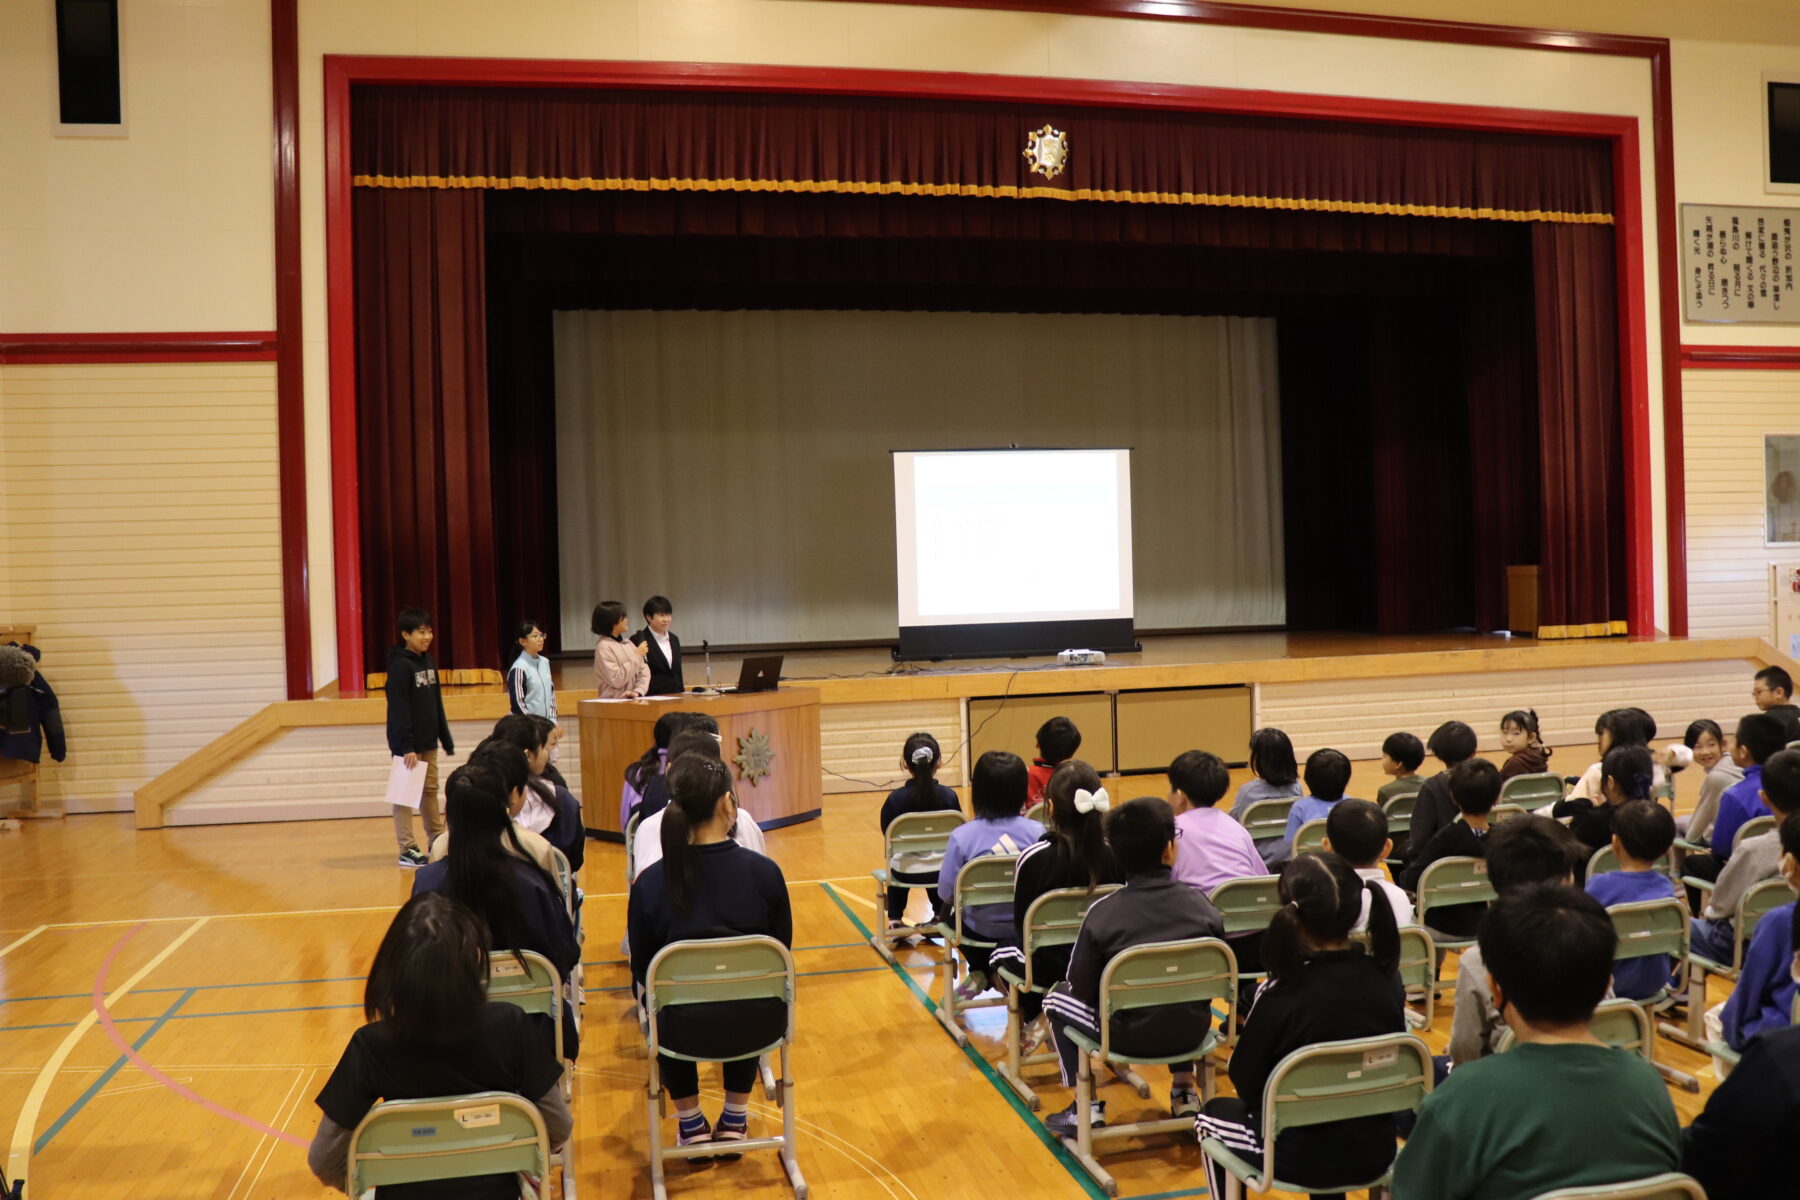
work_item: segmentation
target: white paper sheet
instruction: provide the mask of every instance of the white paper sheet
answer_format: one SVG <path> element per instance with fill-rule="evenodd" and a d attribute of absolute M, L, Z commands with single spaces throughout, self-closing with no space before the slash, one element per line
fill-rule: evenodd
<path fill-rule="evenodd" d="M 417 810 L 421 803 L 428 765 L 422 758 L 409 771 L 402 756 L 394 756 L 387 787 L 387 802 L 391 805 L 403 806 Z"/>

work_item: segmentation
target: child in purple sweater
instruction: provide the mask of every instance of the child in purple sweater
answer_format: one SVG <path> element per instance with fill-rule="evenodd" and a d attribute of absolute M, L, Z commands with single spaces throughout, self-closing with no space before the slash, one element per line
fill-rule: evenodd
<path fill-rule="evenodd" d="M 1044 836 L 1043 825 L 1022 815 L 1028 792 L 1028 767 L 1017 755 L 1004 751 L 987 751 L 977 760 L 970 778 L 970 799 L 974 817 L 951 834 L 939 872 L 937 891 L 947 910 L 946 923 L 955 921 L 949 907 L 954 900 L 956 875 L 969 860 L 990 855 L 1015 856 Z M 1010 903 L 972 907 L 963 916 L 965 928 L 987 941 L 1019 937 L 1014 906 Z M 963 951 L 969 970 L 957 993 L 969 1000 L 990 989 L 989 967 L 991 948 L 963 945 Z"/>

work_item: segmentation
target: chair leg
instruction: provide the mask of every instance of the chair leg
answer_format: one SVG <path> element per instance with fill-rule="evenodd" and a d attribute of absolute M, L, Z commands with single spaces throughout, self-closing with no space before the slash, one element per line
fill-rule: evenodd
<path fill-rule="evenodd" d="M 937 1007 L 937 1018 L 959 1046 L 966 1046 L 969 1036 L 960 1026 L 957 1019 L 958 1009 L 955 981 L 957 954 L 955 945 L 946 938 L 941 965 L 942 994 Z"/>
<path fill-rule="evenodd" d="M 1025 1081 L 1023 1075 L 1024 1058 L 1023 1051 L 1024 1028 L 1020 1011 L 1018 989 L 1009 987 L 1007 993 L 1007 1024 L 1005 1034 L 1006 1057 L 998 1072 L 1004 1080 L 1026 1104 L 1031 1111 L 1040 1111 L 1041 1100 L 1036 1093 Z"/>
<path fill-rule="evenodd" d="M 895 961 L 893 948 L 885 921 L 887 886 L 885 881 L 877 878 L 875 891 L 876 927 L 870 940 L 873 947 L 882 958 L 891 963 Z"/>
<path fill-rule="evenodd" d="M 1109 1063 L 1110 1069 L 1113 1075 L 1120 1081 L 1133 1088 L 1140 1098 L 1148 1098 L 1151 1093 L 1150 1085 L 1129 1065 L 1121 1063 Z"/>
<path fill-rule="evenodd" d="M 665 1185 L 661 1122 L 662 1095 L 657 1076 L 657 1066 L 653 1057 L 649 1065 L 650 1081 L 647 1089 L 648 1153 L 651 1176 L 653 1200 L 666 1200 L 667 1194 Z"/>
<path fill-rule="evenodd" d="M 779 1106 L 782 1100 L 770 1062 L 770 1056 L 764 1055 L 759 1061 L 759 1077 L 765 1097 L 774 1102 Z"/>
<path fill-rule="evenodd" d="M 572 1132 L 570 1138 L 564 1146 L 560 1158 L 562 1178 L 561 1183 L 561 1192 L 562 1200 L 577 1200 L 577 1173 L 573 1160 L 573 1151 L 574 1137 Z"/>
<path fill-rule="evenodd" d="M 779 1099 L 783 1114 L 783 1144 L 778 1154 L 797 1200 L 807 1200 L 809 1189 L 797 1160 L 795 1142 L 797 1126 L 789 1044 L 783 1041 L 779 1051 L 780 1069 L 781 1073 Z"/>
<path fill-rule="evenodd" d="M 1074 1101 L 1077 1130 L 1073 1144 L 1065 1138 L 1063 1143 L 1106 1195 L 1117 1197 L 1119 1191 L 1117 1182 L 1100 1164 L 1093 1151 L 1092 1106 L 1095 1090 L 1095 1083 L 1090 1056 L 1083 1052 L 1079 1061 Z"/>
<path fill-rule="evenodd" d="M 1656 1022 L 1652 1019 L 1652 1031 L 1650 1039 L 1648 1058 L 1651 1064 L 1666 1081 L 1690 1093 L 1697 1094 L 1700 1089 L 1698 1080 L 1693 1076 L 1678 1070 L 1668 1064 L 1658 1061 L 1654 1052 Z M 1650 1016 L 1650 1010 L 1646 1008 L 1646 1014 Z"/>

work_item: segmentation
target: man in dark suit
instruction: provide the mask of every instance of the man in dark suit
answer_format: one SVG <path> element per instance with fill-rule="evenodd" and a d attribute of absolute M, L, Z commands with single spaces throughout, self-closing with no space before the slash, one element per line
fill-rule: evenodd
<path fill-rule="evenodd" d="M 642 607 L 647 626 L 633 634 L 631 639 L 634 644 L 647 646 L 646 661 L 650 669 L 650 679 L 646 695 L 674 694 L 684 692 L 680 641 L 671 631 L 673 609 L 669 599 L 659 594 L 648 599 Z"/>

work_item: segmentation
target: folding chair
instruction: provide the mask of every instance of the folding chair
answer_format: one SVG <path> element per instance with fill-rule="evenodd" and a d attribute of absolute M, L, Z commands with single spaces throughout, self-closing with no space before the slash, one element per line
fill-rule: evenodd
<path fill-rule="evenodd" d="M 1466 904 L 1490 902 L 1497 896 L 1488 878 L 1486 861 L 1478 858 L 1457 856 L 1441 859 L 1428 866 L 1422 874 L 1418 885 L 1416 910 L 1419 924 L 1430 929 L 1429 912 L 1434 909 Z M 1436 950 L 1461 950 L 1476 943 L 1474 937 L 1456 937 L 1433 931 L 1431 935 Z"/>
<path fill-rule="evenodd" d="M 1024 815 L 1027 819 L 1036 821 L 1048 828 L 1050 822 L 1051 804 L 1048 799 L 1043 799 L 1029 805 L 1024 811 Z"/>
<path fill-rule="evenodd" d="M 1279 876 L 1255 876 L 1228 880 L 1214 888 L 1209 898 L 1221 914 L 1227 940 L 1236 935 L 1266 931 L 1273 916 L 1282 907 L 1278 892 Z M 1265 971 L 1245 972 L 1240 970 L 1240 978 L 1258 980 L 1267 976 Z M 1238 1003 L 1234 995 L 1231 1004 L 1235 1020 Z"/>
<path fill-rule="evenodd" d="M 578 946 L 585 945 L 585 931 L 582 923 L 581 908 L 577 901 L 579 889 L 566 856 L 553 845 L 550 850 L 554 878 L 564 903 L 574 936 Z M 585 989 L 584 968 L 578 960 L 571 972 L 569 981 L 571 998 L 576 1005 L 585 1005 Z"/>
<path fill-rule="evenodd" d="M 1137 945 L 1113 957 L 1102 974 L 1097 1019 L 1098 1039 L 1088 1037 L 1083 1031 L 1065 1027 L 1065 1032 L 1080 1050 L 1074 1107 L 1077 1118 L 1077 1136 L 1060 1140 L 1108 1196 L 1118 1195 L 1118 1183 L 1099 1165 L 1094 1143 L 1164 1133 L 1183 1133 L 1193 1129 L 1193 1117 L 1177 1117 L 1093 1127 L 1091 1110 L 1095 1086 L 1092 1059 L 1096 1054 L 1108 1065 L 1196 1063 L 1200 1071 L 1202 1102 L 1214 1094 L 1215 1068 L 1210 1056 L 1218 1046 L 1235 1038 L 1238 974 L 1233 950 L 1220 939 L 1208 938 Z M 1210 1003 L 1225 997 L 1233 1000 L 1225 1038 L 1213 1027 L 1195 1043 L 1163 1056 L 1126 1055 L 1111 1046 L 1111 1016 L 1129 1010 L 1198 1001 Z"/>
<path fill-rule="evenodd" d="M 1423 1029 L 1431 1029 L 1434 1020 L 1437 973 L 1437 950 L 1431 934 L 1421 926 L 1411 925 L 1399 928 L 1400 956 L 1398 967 L 1407 998 L 1420 997 L 1423 1008 Z"/>
<path fill-rule="evenodd" d="M 1774 829 L 1778 823 L 1772 813 L 1750 818 L 1739 826 L 1732 839 L 1732 853 L 1736 852 L 1746 838 L 1764 834 Z M 1706 853 L 1712 850 L 1708 844 L 1678 838 L 1674 846 L 1691 853 Z M 1680 882 L 1703 892 L 1709 892 L 1715 887 L 1715 881 L 1681 875 Z"/>
<path fill-rule="evenodd" d="M 1388 835 L 1397 847 L 1406 844 L 1410 830 L 1410 820 L 1417 802 L 1418 790 L 1392 797 L 1381 806 L 1387 819 Z M 1393 864 L 1404 860 L 1398 857 L 1387 860 Z"/>
<path fill-rule="evenodd" d="M 1567 1188 L 1541 1194 L 1534 1200 L 1707 1200 L 1707 1194 L 1698 1182 L 1689 1176 L 1678 1173 L 1667 1173 L 1636 1180 L 1604 1185 Z"/>
<path fill-rule="evenodd" d="M 1647 1011 L 1634 1001 L 1615 997 L 1601 1002 L 1597 1007 L 1590 1022 L 1590 1031 L 1597 1039 L 1610 1046 L 1640 1055 L 1654 1065 L 1654 1036 Z M 1506 1052 L 1514 1046 L 1514 1035 L 1509 1027 L 1502 1031 L 1497 1041 L 1496 1052 Z"/>
<path fill-rule="evenodd" d="M 763 935 L 676 942 L 664 947 L 651 962 L 646 979 L 648 1076 L 646 1088 L 649 1134 L 649 1157 L 654 1200 L 666 1200 L 664 1161 L 719 1155 L 719 1143 L 667 1146 L 662 1145 L 662 1119 L 667 1102 L 656 1060 L 660 1054 L 690 1061 L 702 1061 L 660 1045 L 660 1012 L 671 1005 L 771 998 L 783 999 L 787 1006 L 787 1025 L 777 1041 L 749 1049 L 729 1061 L 761 1057 L 779 1048 L 780 1078 L 774 1081 L 766 1068 L 760 1074 L 765 1091 L 782 1111 L 783 1132 L 730 1143 L 729 1153 L 776 1150 L 797 1200 L 806 1200 L 809 1191 L 795 1156 L 796 1122 L 789 1054 L 794 1032 L 795 969 L 791 953 L 776 939 Z"/>
<path fill-rule="evenodd" d="M 1664 1022 L 1658 1027 L 1664 1035 L 1695 1049 L 1705 1049 L 1704 1011 L 1707 999 L 1706 979 L 1709 974 L 1736 981 L 1741 973 L 1743 957 L 1756 926 L 1767 912 L 1790 901 L 1794 894 L 1782 878 L 1763 880 L 1752 886 L 1740 898 L 1734 914 L 1732 958 L 1729 964 L 1707 958 L 1690 949 L 1687 958 L 1687 1024 L 1683 1028 Z"/>
<path fill-rule="evenodd" d="M 1667 954 L 1678 967 L 1685 966 L 1689 953 L 1688 911 L 1684 901 L 1672 897 L 1665 900 L 1646 901 L 1612 906 L 1606 910 L 1618 936 L 1614 962 L 1643 956 Z M 1649 1059 L 1664 1078 L 1687 1091 L 1697 1093 L 1699 1086 L 1697 1079 L 1655 1059 L 1653 1055 Z M 1653 996 L 1633 1001 L 1645 1010 L 1647 1016 L 1653 1010 L 1667 1005 L 1675 993 L 1666 985 Z"/>
<path fill-rule="evenodd" d="M 379 1187 L 493 1175 L 524 1174 L 537 1180 L 531 1194 L 541 1200 L 549 1200 L 550 1144 L 541 1115 L 531 1101 L 507 1092 L 484 1092 L 458 1096 L 388 1101 L 373 1106 L 353 1130 L 348 1153 L 347 1193 L 357 1198 Z"/>
<path fill-rule="evenodd" d="M 487 994 L 490 999 L 510 1003 L 527 1012 L 547 1016 L 553 1029 L 553 1049 L 557 1061 L 563 1064 L 561 1087 L 565 1100 L 572 1099 L 575 1064 L 566 1057 L 562 1005 L 570 1000 L 552 962 L 538 952 L 501 950 L 490 954 Z M 574 1200 L 576 1192 L 576 1170 L 572 1161 L 573 1137 L 552 1160 L 562 1168 L 563 1200 Z"/>
<path fill-rule="evenodd" d="M 1262 841 L 1285 836 L 1288 813 L 1298 797 L 1283 797 L 1254 801 L 1240 814 L 1234 813 L 1245 828 L 1249 830 L 1254 841 Z"/>
<path fill-rule="evenodd" d="M 894 962 L 893 948 L 900 940 L 921 935 L 936 935 L 936 924 L 902 925 L 891 930 L 886 928 L 887 894 L 890 886 L 923 887 L 935 892 L 937 877 L 935 863 L 940 863 L 951 833 L 964 822 L 963 814 L 956 810 L 906 813 L 896 817 L 884 833 L 884 867 L 871 871 L 876 887 L 877 926 L 870 943 L 885 960 Z M 896 885 L 890 882 L 893 871 L 932 876 L 929 883 Z M 918 869 L 895 865 L 907 859 L 918 860 Z"/>
<path fill-rule="evenodd" d="M 1530 815 L 1530 811 L 1521 805 L 1511 804 L 1496 804 L 1490 811 L 1488 818 L 1490 827 L 1503 821 L 1517 816 Z"/>
<path fill-rule="evenodd" d="M 990 855 L 970 860 L 959 869 L 953 892 L 954 912 L 952 919 L 937 928 L 945 944 L 941 965 L 942 995 L 938 1003 L 936 1017 L 960 1046 L 967 1044 L 967 1034 L 958 1023 L 958 1013 L 968 1009 L 1006 1004 L 1001 997 L 963 1001 L 956 994 L 956 976 L 961 971 L 959 951 L 964 945 L 991 949 L 998 943 L 964 930 L 968 908 L 1012 903 L 1017 856 Z"/>
<path fill-rule="evenodd" d="M 1565 794 L 1563 778 L 1553 773 L 1546 772 L 1514 776 L 1503 783 L 1497 803 L 1515 805 L 1531 813 L 1550 806 L 1563 799 Z"/>
<path fill-rule="evenodd" d="M 1201 1151 L 1228 1171 L 1226 1196 L 1215 1200 L 1241 1200 L 1246 1189 L 1257 1194 L 1278 1190 L 1314 1195 L 1367 1190 L 1372 1200 L 1388 1198 L 1391 1168 L 1374 1180 L 1311 1188 L 1275 1178 L 1275 1152 L 1279 1134 L 1286 1129 L 1363 1117 L 1414 1111 L 1432 1089 L 1434 1076 L 1431 1052 L 1425 1043 L 1413 1033 L 1314 1044 L 1287 1055 L 1266 1081 L 1262 1105 L 1263 1159 L 1259 1165 L 1242 1158 L 1215 1137 L 1202 1139 Z"/>
<path fill-rule="evenodd" d="M 1294 842 L 1293 853 L 1296 857 L 1304 852 L 1324 850 L 1326 820 L 1321 818 L 1305 822 L 1296 833 Z"/>
<path fill-rule="evenodd" d="M 1056 889 L 1034 900 L 1021 922 L 1024 976 L 1002 967 L 997 972 L 1007 983 L 1008 1020 L 1005 1037 L 1006 1059 L 997 1072 L 1034 1112 L 1040 1108 L 1040 1099 L 1023 1078 L 1023 1068 L 1057 1061 L 1052 1049 L 1028 1057 L 1023 1054 L 1024 1031 L 1019 1006 L 1020 993 L 1043 994 L 1057 981 L 1035 979 L 1033 960 L 1035 950 L 1074 944 L 1089 906 L 1096 900 L 1119 889 L 1117 884 L 1099 886 L 1091 892 L 1084 888 Z"/>
<path fill-rule="evenodd" d="M 1597 849 L 1589 859 L 1585 878 L 1591 878 L 1595 875 L 1620 870 L 1619 864 L 1612 846 L 1608 844 Z M 1653 866 L 1656 871 L 1666 875 L 1671 874 L 1671 857 L 1667 853 L 1656 860 Z"/>

